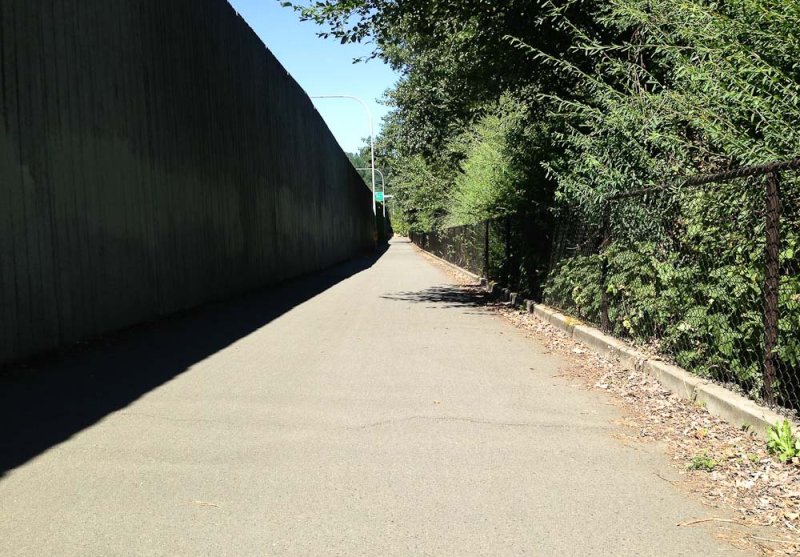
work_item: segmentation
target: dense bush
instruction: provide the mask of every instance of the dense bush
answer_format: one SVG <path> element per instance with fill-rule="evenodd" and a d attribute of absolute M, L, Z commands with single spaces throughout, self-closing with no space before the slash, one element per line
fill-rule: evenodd
<path fill-rule="evenodd" d="M 624 231 L 602 252 L 563 258 L 551 272 L 545 291 L 545 300 L 589 321 L 599 323 L 602 292 L 607 292 L 610 323 L 614 333 L 650 346 L 673 358 L 678 364 L 702 376 L 737 383 L 755 397 L 760 395 L 762 384 L 761 372 L 764 354 L 763 299 L 764 263 L 764 228 L 761 211 L 754 201 L 760 189 L 732 183 L 710 191 L 683 192 L 679 197 L 679 212 L 670 211 L 659 233 L 631 234 Z M 799 227 L 792 213 L 785 214 L 779 310 L 781 315 L 778 354 L 782 374 L 778 388 L 787 399 L 796 396 L 791 389 L 796 388 L 800 353 L 800 293 L 795 249 Z M 601 272 L 604 257 L 607 261 L 607 275 L 604 281 Z"/>

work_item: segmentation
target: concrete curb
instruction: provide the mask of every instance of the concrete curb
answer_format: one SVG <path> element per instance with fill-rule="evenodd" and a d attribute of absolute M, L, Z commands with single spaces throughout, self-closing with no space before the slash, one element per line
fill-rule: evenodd
<path fill-rule="evenodd" d="M 764 440 L 767 436 L 767 430 L 773 425 L 784 420 L 783 416 L 719 385 L 700 378 L 679 367 L 651 358 L 624 342 L 544 305 L 525 300 L 525 304 L 529 312 L 566 333 L 575 340 L 602 355 L 618 361 L 626 368 L 644 371 L 654 377 L 667 389 L 683 399 L 691 400 L 703 405 L 712 414 L 736 426 L 749 428 Z"/>
<path fill-rule="evenodd" d="M 625 367 L 638 370 L 644 369 L 645 356 L 623 342 L 594 328 L 581 324 L 573 327 L 572 333 L 572 337 L 595 351 L 612 357 L 620 361 Z"/>
<path fill-rule="evenodd" d="M 659 381 L 668 390 L 680 397 L 704 405 L 710 413 L 734 425 L 751 430 L 764 440 L 767 436 L 767 430 L 785 418 L 781 415 L 721 386 L 698 377 L 679 367 L 648 356 L 626 343 L 578 320 L 545 305 L 521 298 L 517 293 L 462 269 L 453 264 L 423 250 L 415 245 L 420 250 L 447 265 L 481 282 L 493 298 L 511 302 L 514 307 L 522 307 L 539 319 L 554 326 L 597 353 L 618 361 L 626 368 L 644 371 Z"/>
<path fill-rule="evenodd" d="M 644 370 L 658 380 L 661 384 L 681 398 L 689 400 L 696 400 L 696 390 L 703 384 L 703 380 L 698 377 L 693 375 L 679 367 L 657 360 L 648 360 L 644 362 Z"/>
<path fill-rule="evenodd" d="M 533 314 L 540 319 L 562 330 L 571 336 L 573 335 L 575 326 L 580 325 L 579 321 L 569 317 L 543 305 L 533 304 L 534 309 Z"/>

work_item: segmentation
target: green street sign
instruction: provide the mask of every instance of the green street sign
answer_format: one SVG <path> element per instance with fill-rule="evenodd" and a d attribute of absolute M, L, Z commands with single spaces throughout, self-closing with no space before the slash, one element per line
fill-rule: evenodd
<path fill-rule="evenodd" d="M 375 192 L 375 200 L 382 203 L 384 200 L 384 192 Z"/>

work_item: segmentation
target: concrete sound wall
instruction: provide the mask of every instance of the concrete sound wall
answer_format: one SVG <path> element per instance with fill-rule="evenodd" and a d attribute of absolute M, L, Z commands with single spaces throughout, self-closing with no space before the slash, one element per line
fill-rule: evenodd
<path fill-rule="evenodd" d="M 302 90 L 225 0 L 0 0 L 0 364 L 332 265 L 374 245 L 375 226 L 369 192 Z"/>

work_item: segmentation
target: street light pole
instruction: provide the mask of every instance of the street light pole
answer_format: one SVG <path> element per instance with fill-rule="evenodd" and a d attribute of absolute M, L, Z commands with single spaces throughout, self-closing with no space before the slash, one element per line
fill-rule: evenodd
<path fill-rule="evenodd" d="M 373 213 L 377 214 L 375 195 L 376 178 L 375 165 L 375 147 L 374 124 L 372 113 L 367 103 L 358 97 L 350 95 L 319 95 L 315 96 L 311 96 L 312 99 L 350 99 L 358 102 L 362 105 L 366 112 L 369 120 L 371 149 L 371 165 L 372 199 Z"/>
<path fill-rule="evenodd" d="M 382 187 L 382 191 L 384 195 L 384 199 L 386 198 L 385 183 L 385 177 L 381 170 L 377 169 L 373 170 L 380 175 Z M 386 209 L 385 202 L 382 202 L 383 216 L 385 219 L 386 215 Z M 359 171 L 371 170 L 370 168 L 355 168 Z M 374 191 L 374 186 L 372 190 Z M 373 194 L 374 197 L 374 192 Z"/>

